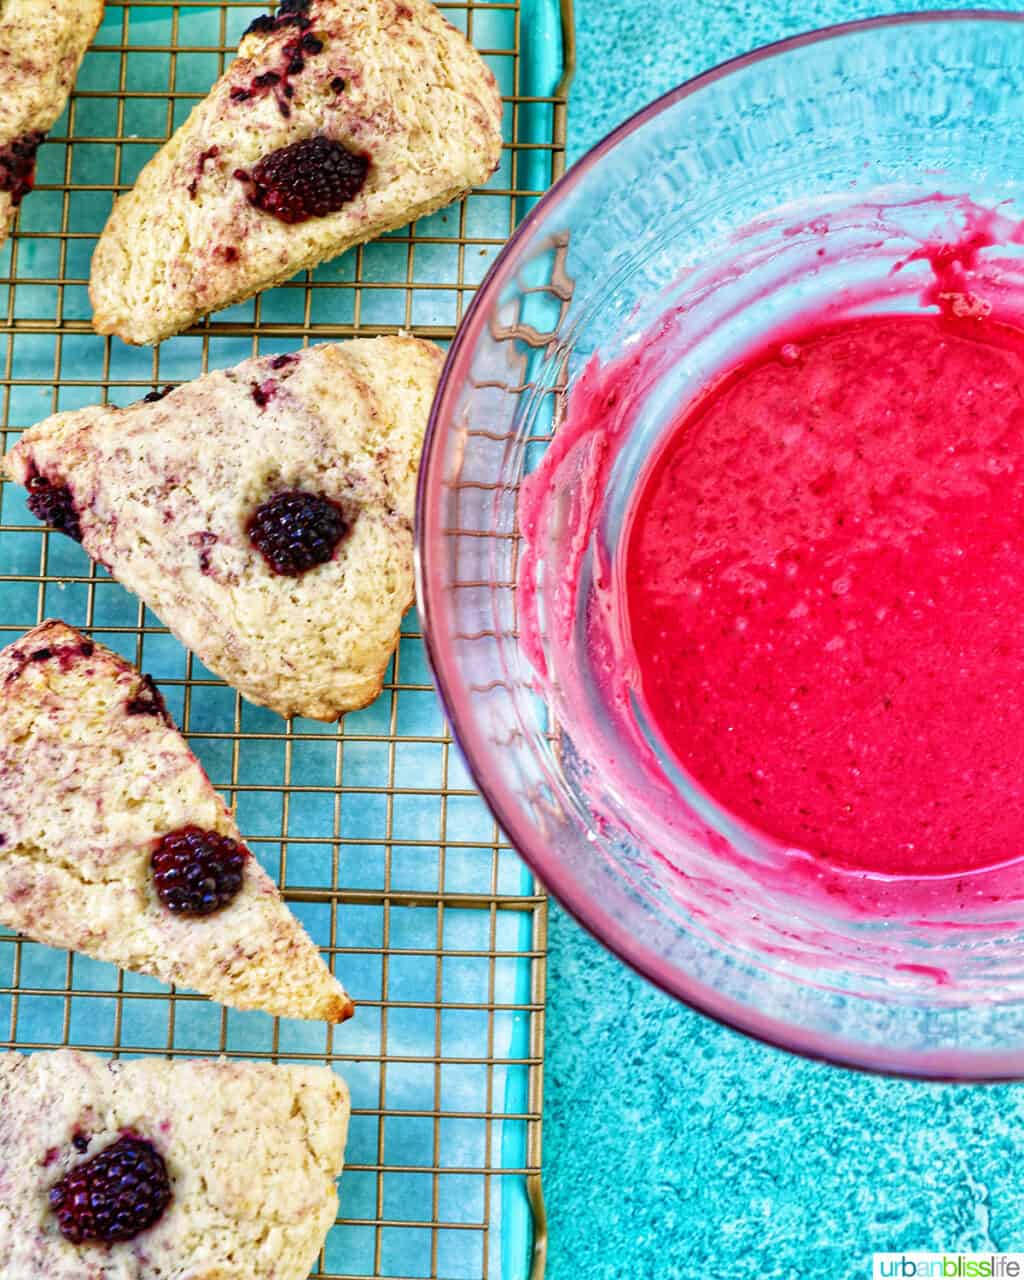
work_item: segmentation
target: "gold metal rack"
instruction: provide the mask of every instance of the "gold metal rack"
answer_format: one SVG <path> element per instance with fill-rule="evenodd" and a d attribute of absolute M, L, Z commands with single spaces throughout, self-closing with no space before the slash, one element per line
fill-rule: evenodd
<path fill-rule="evenodd" d="M 471 785 L 433 693 L 414 616 L 410 615 L 382 696 L 339 726 L 280 718 L 247 704 L 201 668 L 146 611 L 68 540 L 42 530 L 26 512 L 20 489 L 0 488 L 0 645 L 49 615 L 65 618 L 150 671 L 215 784 L 233 805 L 247 840 L 357 999 L 358 1017 L 337 1029 L 231 1012 L 198 997 L 0 932 L 0 1048 L 41 1049 L 71 1045 L 111 1055 L 224 1056 L 336 1064 L 353 1087 L 353 1121 L 339 1217 L 313 1274 L 319 1280 L 377 1277 L 499 1280 L 522 1271 L 532 1216 L 532 1280 L 543 1274 L 546 1235 L 540 1182 L 546 906 Z M 108 0 L 106 19 L 85 61 L 65 116 L 40 152 L 36 189 L 23 203 L 16 232 L 0 257 L 0 386 L 4 450 L 32 423 L 59 409 L 108 400 L 118 403 L 255 354 L 322 340 L 406 329 L 442 341 L 450 338 L 477 283 L 527 208 L 563 170 L 567 99 L 574 54 L 571 0 L 552 16 L 543 0 L 441 0 L 439 8 L 477 44 L 499 78 L 506 106 L 506 153 L 493 182 L 454 207 L 348 254 L 154 349 L 138 350 L 92 333 L 86 289 L 89 257 L 112 201 L 220 74 L 259 5 L 244 0 Z M 535 72 L 554 40 L 562 45 L 558 69 L 540 86 Z"/>

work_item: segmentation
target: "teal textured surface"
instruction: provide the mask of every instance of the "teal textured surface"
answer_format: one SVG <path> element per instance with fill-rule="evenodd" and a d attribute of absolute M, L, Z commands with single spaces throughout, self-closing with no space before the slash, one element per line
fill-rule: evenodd
<path fill-rule="evenodd" d="M 609 956 L 557 909 L 550 930 L 545 1131 L 545 1187 L 550 1231 L 549 1280 L 686 1280 L 700 1276 L 758 1280 L 827 1276 L 843 1280 L 870 1275 L 872 1251 L 909 1249 L 1018 1250 L 1024 1230 L 1024 1193 L 1015 1169 L 1024 1109 L 1024 1088 L 938 1086 L 871 1078 L 804 1061 L 746 1040 L 669 1000 Z M 654 97 L 726 58 L 795 32 L 885 11 L 871 3 L 806 3 L 729 0 L 713 5 L 688 0 L 668 6 L 658 0 L 576 0 L 579 69 L 570 100 L 569 159 L 576 159 L 621 120 Z M 906 11 L 967 6 L 904 3 Z"/>

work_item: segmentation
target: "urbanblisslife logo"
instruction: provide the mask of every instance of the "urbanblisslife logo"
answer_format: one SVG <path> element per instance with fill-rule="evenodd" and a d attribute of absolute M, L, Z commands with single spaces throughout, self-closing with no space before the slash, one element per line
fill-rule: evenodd
<path fill-rule="evenodd" d="M 902 1252 L 898 1253 L 876 1253 L 873 1257 L 872 1280 L 961 1280 L 1015 1278 L 1024 1279 L 1024 1253 L 998 1253 Z"/>

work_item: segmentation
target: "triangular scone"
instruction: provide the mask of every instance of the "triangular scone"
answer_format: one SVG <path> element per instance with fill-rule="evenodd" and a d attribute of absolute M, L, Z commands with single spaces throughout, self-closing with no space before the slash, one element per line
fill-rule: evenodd
<path fill-rule="evenodd" d="M 170 720 L 155 686 L 122 658 L 60 622 L 48 620 L 0 653 L 0 922 L 40 942 L 66 948 L 199 991 L 227 1005 L 291 1017 L 340 1021 L 351 1014 L 352 1004 L 272 882 L 242 843 L 237 827 L 186 742 Z M 155 855 L 186 830 L 213 836 L 222 848 L 240 845 L 239 875 L 233 898 L 208 915 L 183 914 L 169 908 L 158 891 Z"/>
<path fill-rule="evenodd" d="M 260 358 L 183 385 L 155 403 L 141 402 L 124 409 L 100 406 L 58 414 L 28 431 L 5 461 L 10 475 L 28 487 L 35 512 L 70 531 L 66 514 L 38 504 L 46 495 L 65 494 L 73 528 L 88 553 L 145 602 L 206 665 L 249 699 L 281 713 L 331 720 L 376 698 L 413 591 L 412 529 L 418 461 L 442 357 L 436 346 L 409 338 L 389 337 L 315 347 L 292 355 Z M 270 562 L 254 543 L 254 520 L 298 494 L 336 520 L 332 539 L 321 545 L 325 560 L 309 568 Z"/>
<path fill-rule="evenodd" d="M 305 1280 L 337 1214 L 336 1178 L 341 1171 L 350 1110 L 345 1082 L 327 1068 L 200 1060 L 110 1062 L 71 1049 L 30 1055 L 0 1054 L 0 1276 L 11 1280 Z M 126 1140 L 147 1146 L 148 1170 L 162 1180 L 164 1205 L 157 1218 L 128 1239 L 71 1241 L 62 1231 L 50 1197 L 70 1172 L 81 1180 L 97 1169 L 96 1159 Z"/>
<path fill-rule="evenodd" d="M 206 314 L 252 296 L 326 259 L 445 206 L 488 178 L 500 161 L 502 105 L 493 75 L 471 45 L 427 0 L 283 0 L 275 18 L 259 18 L 241 42 L 238 57 L 165 146 L 143 169 L 133 190 L 118 200 L 93 255 L 90 287 L 95 329 L 134 343 L 151 343 L 181 331 Z M 281 159 L 280 153 L 297 143 L 304 148 Z"/>
<path fill-rule="evenodd" d="M 21 200 L 34 183 L 36 149 L 63 110 L 83 56 L 103 18 L 104 0 L 5 0 L 0 6 L 0 244 L 8 237 Z"/>

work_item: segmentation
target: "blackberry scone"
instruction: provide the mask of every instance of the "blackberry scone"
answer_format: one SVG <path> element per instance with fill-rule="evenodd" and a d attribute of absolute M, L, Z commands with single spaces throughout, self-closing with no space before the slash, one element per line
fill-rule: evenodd
<path fill-rule="evenodd" d="M 11 1280 L 305 1280 L 337 1213 L 336 1177 L 341 1172 L 350 1108 L 344 1081 L 327 1068 L 218 1061 L 106 1061 L 71 1049 L 31 1055 L 0 1053 L 0 1276 Z"/>
<path fill-rule="evenodd" d="M 435 211 L 487 179 L 500 161 L 502 104 L 493 75 L 467 40 L 426 0 L 283 0 L 274 16 L 256 18 L 240 43 L 239 55 L 171 139 L 143 169 L 133 190 L 117 201 L 93 256 L 90 287 L 95 329 L 133 343 L 151 343 L 186 329 L 202 316 L 248 298 L 360 243 Z"/>
<path fill-rule="evenodd" d="M 156 686 L 122 658 L 61 622 L 48 620 L 0 652 L 0 922 L 32 939 L 85 954 L 198 991 L 227 1005 L 290 1017 L 341 1021 L 352 1012 L 351 1002 L 267 875 L 243 843 L 235 823 L 169 716 Z"/>
<path fill-rule="evenodd" d="M 5 460 L 8 474 L 29 488 L 29 505 L 37 515 L 81 541 L 86 551 L 146 603 L 204 664 L 251 700 L 281 713 L 332 720 L 375 699 L 413 594 L 412 526 L 419 455 L 442 357 L 435 345 L 400 336 L 358 340 L 248 361 L 230 370 L 211 373 L 158 399 L 120 409 L 105 405 L 59 414 L 28 430 Z"/>
<path fill-rule="evenodd" d="M 0 6 L 0 245 L 9 235 L 21 201 L 34 183 L 36 152 L 52 125 L 62 113 L 82 59 L 103 18 L 104 0 L 6 0 Z"/>

